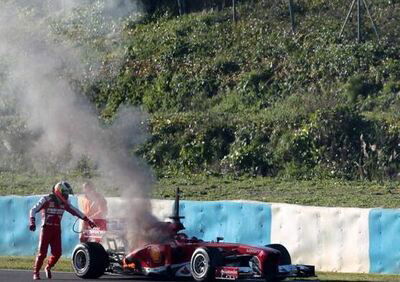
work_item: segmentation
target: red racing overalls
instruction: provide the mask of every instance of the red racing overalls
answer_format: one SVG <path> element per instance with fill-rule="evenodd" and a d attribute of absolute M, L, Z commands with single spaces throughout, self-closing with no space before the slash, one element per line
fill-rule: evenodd
<path fill-rule="evenodd" d="M 62 217 L 65 210 L 74 215 L 84 220 L 88 219 L 80 210 L 69 204 L 60 203 L 55 195 L 51 194 L 43 197 L 34 206 L 30 211 L 30 218 L 35 217 L 36 212 L 42 211 L 42 226 L 39 239 L 38 252 L 34 267 L 34 273 L 39 273 L 47 254 L 49 244 L 51 248 L 51 256 L 48 260 L 47 267 L 52 268 L 56 263 L 62 254 L 61 235 L 61 226 L 60 226 Z"/>

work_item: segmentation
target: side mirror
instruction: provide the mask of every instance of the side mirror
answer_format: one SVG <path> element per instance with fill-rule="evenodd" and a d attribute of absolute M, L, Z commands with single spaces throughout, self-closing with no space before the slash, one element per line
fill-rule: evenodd
<path fill-rule="evenodd" d="M 217 243 L 219 243 L 221 241 L 225 239 L 222 237 L 217 237 L 216 240 L 217 238 Z"/>

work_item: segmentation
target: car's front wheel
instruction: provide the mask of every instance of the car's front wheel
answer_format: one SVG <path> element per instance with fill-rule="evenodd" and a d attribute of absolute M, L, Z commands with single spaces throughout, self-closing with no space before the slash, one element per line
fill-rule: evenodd
<path fill-rule="evenodd" d="M 104 274 L 105 270 L 108 266 L 109 262 L 107 253 L 101 244 L 93 242 L 86 242 L 88 243 L 83 243 L 76 246 L 73 252 L 72 259 L 72 265 L 75 273 L 78 277 L 86 279 L 95 279 L 99 277 Z"/>
<path fill-rule="evenodd" d="M 280 261 L 279 265 L 290 265 L 291 263 L 291 259 L 290 255 L 288 251 L 283 245 L 279 244 L 270 244 L 265 246 L 266 247 L 279 251 L 280 255 Z M 268 282 L 277 282 L 281 281 L 285 279 L 285 277 L 281 277 L 277 276 L 278 269 L 274 266 L 270 266 L 268 270 L 265 275 L 265 281 Z M 268 269 L 268 266 L 264 267 Z"/>
<path fill-rule="evenodd" d="M 195 280 L 200 282 L 207 281 L 211 281 L 214 279 L 215 271 L 215 267 L 221 265 L 221 255 L 218 249 L 212 248 L 201 247 L 196 249 L 193 254 L 191 258 L 190 266 L 192 275 Z"/>
<path fill-rule="evenodd" d="M 290 265 L 291 263 L 291 258 L 290 254 L 287 249 L 283 245 L 279 244 L 270 244 L 265 246 L 279 251 L 281 255 L 280 256 L 280 265 Z"/>

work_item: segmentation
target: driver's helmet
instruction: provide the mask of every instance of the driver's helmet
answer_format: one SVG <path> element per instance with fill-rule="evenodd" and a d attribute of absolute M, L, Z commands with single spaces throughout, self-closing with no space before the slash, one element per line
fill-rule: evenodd
<path fill-rule="evenodd" d="M 66 204 L 67 202 L 68 204 L 68 199 L 70 194 L 73 194 L 73 191 L 71 186 L 68 182 L 64 181 L 59 181 L 53 188 L 53 192 L 56 197 L 62 202 Z"/>

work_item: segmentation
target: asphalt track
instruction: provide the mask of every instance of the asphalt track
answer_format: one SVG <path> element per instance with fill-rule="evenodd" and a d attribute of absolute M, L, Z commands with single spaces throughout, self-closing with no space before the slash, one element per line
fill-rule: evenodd
<path fill-rule="evenodd" d="M 53 272 L 53 278 L 50 280 L 59 281 L 80 281 L 84 282 L 89 281 L 109 281 L 128 280 L 138 282 L 149 282 L 152 281 L 141 276 L 132 276 L 110 275 L 105 275 L 98 279 L 81 279 L 77 277 L 74 273 L 68 272 Z M 28 270 L 0 270 L 0 282 L 24 282 L 32 280 L 32 271 Z M 42 280 L 48 280 L 46 277 L 44 272 L 41 272 L 40 275 Z"/>
<path fill-rule="evenodd" d="M 125 281 L 146 282 L 150 282 L 154 281 L 161 282 L 165 280 L 155 280 L 151 279 L 141 276 L 132 276 L 110 275 L 104 275 L 98 279 L 81 279 L 77 277 L 74 273 L 68 272 L 53 272 L 53 276 L 52 280 L 57 281 L 80 281 L 84 282 L 89 281 L 121 281 Z M 32 271 L 28 270 L 0 270 L 0 281 L 20 282 L 32 281 Z M 300 281 L 309 282 L 317 282 L 320 280 L 286 280 L 291 281 L 302 282 Z M 44 272 L 40 273 L 42 280 L 48 280 L 45 276 Z M 174 281 L 168 280 L 168 282 L 176 282 Z M 191 281 L 190 279 L 185 281 Z M 250 279 L 245 281 L 251 281 Z M 223 281 L 228 281 L 226 280 L 220 280 Z M 259 280 L 253 280 L 256 281 L 261 281 Z"/>

